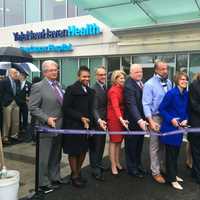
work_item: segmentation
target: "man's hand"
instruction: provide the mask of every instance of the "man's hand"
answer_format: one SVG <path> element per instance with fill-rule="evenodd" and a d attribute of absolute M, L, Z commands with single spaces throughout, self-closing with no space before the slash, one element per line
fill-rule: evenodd
<path fill-rule="evenodd" d="M 187 120 L 183 120 L 180 124 L 181 127 L 186 127 L 188 123 L 188 121 Z"/>
<path fill-rule="evenodd" d="M 81 118 L 81 122 L 82 122 L 85 129 L 89 129 L 89 125 L 90 121 L 89 118 L 83 117 Z"/>
<path fill-rule="evenodd" d="M 57 118 L 55 117 L 49 117 L 47 122 L 50 127 L 55 128 L 56 128 L 56 122 Z"/>
<path fill-rule="evenodd" d="M 128 129 L 129 121 L 124 119 L 123 119 L 121 116 L 119 119 L 122 125 L 128 130 L 129 128 Z"/>
<path fill-rule="evenodd" d="M 154 131 L 157 132 L 160 130 L 160 125 L 156 122 L 154 120 L 150 120 L 152 121 L 149 121 L 150 128 Z"/>
<path fill-rule="evenodd" d="M 146 123 L 146 121 L 142 119 L 142 120 L 138 122 L 138 123 L 140 127 L 143 131 L 147 131 L 147 126 L 149 125 L 147 121 Z"/>
<path fill-rule="evenodd" d="M 99 119 L 98 122 L 99 125 L 102 130 L 106 131 L 107 127 L 107 125 L 106 121 L 105 121 L 101 119 Z"/>

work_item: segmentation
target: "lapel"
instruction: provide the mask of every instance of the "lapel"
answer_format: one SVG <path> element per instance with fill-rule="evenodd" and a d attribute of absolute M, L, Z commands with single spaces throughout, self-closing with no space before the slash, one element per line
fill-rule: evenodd
<path fill-rule="evenodd" d="M 12 86 L 11 81 L 8 77 L 6 81 L 8 82 L 6 84 L 8 88 L 8 92 L 9 90 L 13 95 L 13 90 Z"/>

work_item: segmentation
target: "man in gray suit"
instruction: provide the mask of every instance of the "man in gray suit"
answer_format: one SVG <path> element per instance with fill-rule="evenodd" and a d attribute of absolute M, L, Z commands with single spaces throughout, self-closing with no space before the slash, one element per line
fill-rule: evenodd
<path fill-rule="evenodd" d="M 105 68 L 102 66 L 96 69 L 96 82 L 93 88 L 95 90 L 95 94 L 94 111 L 93 110 L 95 120 L 96 122 L 96 130 L 105 131 L 107 127 L 106 126 L 106 117 L 107 103 L 106 84 L 105 86 L 106 78 L 106 72 Z M 103 174 L 104 168 L 102 165 L 102 160 L 104 151 L 106 135 L 94 135 L 90 137 L 89 144 L 89 148 L 90 164 L 92 168 L 92 176 L 97 180 L 104 181 L 104 177 Z"/>
<path fill-rule="evenodd" d="M 62 90 L 60 85 L 57 81 L 58 73 L 58 67 L 57 63 L 52 60 L 43 61 L 42 68 L 44 79 L 37 83 L 32 86 L 31 91 L 29 103 L 29 109 L 31 114 L 36 120 L 36 124 L 42 126 L 46 126 L 50 128 L 61 128 L 62 124 L 62 111 L 61 111 L 63 96 Z M 61 147 L 62 139 L 62 135 L 56 135 L 40 134 L 40 138 L 39 173 L 39 186 L 42 192 L 46 193 L 52 191 L 57 188 L 63 183 L 60 176 Z"/>

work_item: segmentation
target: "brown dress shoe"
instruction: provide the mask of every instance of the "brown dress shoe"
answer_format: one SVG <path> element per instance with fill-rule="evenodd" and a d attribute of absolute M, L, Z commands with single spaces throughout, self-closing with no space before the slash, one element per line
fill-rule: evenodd
<path fill-rule="evenodd" d="M 164 184 L 166 182 L 162 175 L 158 174 L 160 175 L 154 175 L 153 178 L 155 181 L 161 184 Z"/>

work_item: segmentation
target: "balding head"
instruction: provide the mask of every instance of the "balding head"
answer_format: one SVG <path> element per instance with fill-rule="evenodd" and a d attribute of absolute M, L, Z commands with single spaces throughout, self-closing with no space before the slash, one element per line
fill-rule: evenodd
<path fill-rule="evenodd" d="M 130 76 L 133 80 L 137 81 L 141 81 L 143 77 L 143 70 L 141 65 L 139 64 L 132 64 L 130 68 Z"/>
<path fill-rule="evenodd" d="M 19 72 L 14 68 L 10 68 L 9 70 L 8 68 L 8 73 L 10 77 L 14 80 L 18 80 Z"/>
<path fill-rule="evenodd" d="M 55 61 L 51 60 L 47 60 L 43 62 L 42 65 L 42 69 L 44 77 L 45 77 L 50 80 L 56 80 L 58 76 L 58 65 Z"/>

